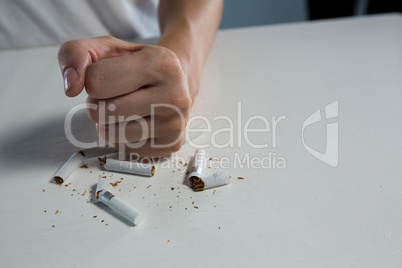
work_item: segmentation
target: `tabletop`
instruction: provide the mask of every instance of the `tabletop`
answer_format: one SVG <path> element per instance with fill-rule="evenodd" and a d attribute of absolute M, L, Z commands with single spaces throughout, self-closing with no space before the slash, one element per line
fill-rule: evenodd
<path fill-rule="evenodd" d="M 62 187 L 52 183 L 52 176 L 77 148 L 69 142 L 64 130 L 65 117 L 74 107 L 86 101 L 85 92 L 76 98 L 65 98 L 57 60 L 58 47 L 46 47 L 0 52 L 0 140 L 1 200 L 0 263 L 2 267 L 105 267 L 110 265 L 122 267 L 152 267 L 157 266 L 194 267 L 269 267 L 400 267 L 402 263 L 402 174 L 400 166 L 402 149 L 401 130 L 402 17 L 397 14 L 272 26 L 264 26 L 219 31 L 204 70 L 200 92 L 192 111 L 192 119 L 210 123 L 210 128 L 193 142 L 204 146 L 209 160 L 205 175 L 226 169 L 232 177 L 230 185 L 195 193 L 186 182 L 186 166 L 195 150 L 195 144 L 188 144 L 157 168 L 155 177 L 149 178 L 103 171 L 95 159 L 88 159 L 88 169 L 77 169 Z M 121 181 L 110 189 L 123 200 L 144 213 L 142 225 L 132 227 L 106 207 L 93 203 L 93 190 L 99 176 L 106 176 L 110 182 Z M 97 141 L 95 128 L 81 109 L 72 119 L 72 136 L 82 142 Z"/>

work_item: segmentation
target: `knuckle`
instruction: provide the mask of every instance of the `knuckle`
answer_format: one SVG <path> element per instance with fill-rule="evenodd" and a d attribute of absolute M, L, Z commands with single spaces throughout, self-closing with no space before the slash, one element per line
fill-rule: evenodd
<path fill-rule="evenodd" d="M 185 128 L 186 124 L 185 120 L 180 117 L 176 117 L 176 118 L 172 120 L 165 126 L 166 130 L 167 131 L 171 133 L 175 136 L 179 136 L 181 133 Z"/>
<path fill-rule="evenodd" d="M 184 75 L 179 59 L 175 56 L 167 55 L 161 60 L 159 67 L 159 71 L 164 75 L 173 79 L 181 79 Z"/>
<path fill-rule="evenodd" d="M 58 54 L 58 58 L 59 62 L 62 62 L 67 59 L 70 54 L 78 47 L 80 46 L 80 40 L 71 40 L 62 44 L 59 49 Z"/>
<path fill-rule="evenodd" d="M 181 142 L 177 142 L 177 143 L 171 146 L 170 148 L 172 152 L 176 152 L 180 150 L 182 146 L 182 143 Z"/>
<path fill-rule="evenodd" d="M 181 78 L 184 74 L 181 65 L 180 61 L 174 52 L 168 49 L 161 46 L 152 46 L 148 45 L 143 48 L 143 50 L 146 54 L 148 59 L 152 59 L 151 63 L 151 67 L 154 71 L 157 76 L 175 78 Z"/>
<path fill-rule="evenodd" d="M 192 100 L 190 96 L 189 95 L 187 90 L 177 90 L 176 94 L 172 94 L 167 96 L 166 99 L 166 103 L 167 103 L 178 108 L 182 113 L 186 113 L 190 108 L 192 104 Z"/>
<path fill-rule="evenodd" d="M 99 36 L 94 39 L 100 39 L 113 40 L 118 39 L 110 35 L 101 35 L 103 36 Z"/>

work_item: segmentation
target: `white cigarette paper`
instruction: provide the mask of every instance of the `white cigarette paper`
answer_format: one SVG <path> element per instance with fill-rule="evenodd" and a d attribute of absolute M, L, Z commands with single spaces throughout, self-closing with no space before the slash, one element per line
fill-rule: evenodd
<path fill-rule="evenodd" d="M 108 205 L 109 207 L 117 212 L 131 223 L 132 223 L 137 226 L 142 222 L 143 218 L 143 214 L 120 199 L 116 197 L 112 197 L 114 198 L 109 199 Z"/>
<path fill-rule="evenodd" d="M 190 181 L 191 181 L 191 185 L 195 192 L 196 191 L 202 191 L 208 189 L 214 188 L 226 185 L 230 183 L 230 174 L 225 171 L 221 171 L 215 173 L 211 176 L 203 178 L 197 178 L 193 177 Z"/>
<path fill-rule="evenodd" d="M 215 173 L 211 176 L 203 178 L 202 177 L 202 181 L 204 182 L 204 189 L 209 189 L 230 184 L 230 176 L 228 172 L 224 171 L 220 171 Z"/>
<path fill-rule="evenodd" d="M 197 149 L 195 153 L 194 158 L 191 169 L 190 168 L 190 173 L 188 176 L 191 184 L 191 178 L 195 177 L 196 178 L 201 178 L 202 176 L 202 169 L 204 165 L 205 157 L 206 153 L 204 150 L 200 149 Z"/>
<path fill-rule="evenodd" d="M 81 166 L 85 159 L 85 157 L 80 151 L 75 153 L 63 164 L 63 165 L 56 173 L 54 176 L 54 181 L 58 184 L 62 184 L 75 170 Z"/>
<path fill-rule="evenodd" d="M 57 184 L 61 184 L 65 182 L 68 178 L 75 170 L 81 166 L 86 158 L 91 158 L 103 154 L 101 155 L 106 155 L 117 152 L 116 149 L 112 148 L 100 147 L 94 147 L 76 152 L 70 157 L 56 173 L 53 178 L 54 180 Z"/>
<path fill-rule="evenodd" d="M 148 177 L 154 176 L 155 170 L 155 166 L 151 164 L 139 163 L 137 162 L 123 161 L 112 159 L 107 159 L 104 168 L 108 170 L 113 171 L 127 173 L 145 176 L 150 176 Z"/>
<path fill-rule="evenodd" d="M 140 224 L 143 218 L 143 214 L 139 211 L 129 205 L 125 202 L 113 195 L 111 192 L 107 191 L 108 186 L 106 178 L 99 178 L 96 190 L 96 196 L 95 194 L 96 199 L 112 209 L 128 220 L 128 221 L 136 226 Z"/>
<path fill-rule="evenodd" d="M 99 199 L 99 197 L 108 190 L 108 182 L 106 178 L 101 178 L 101 176 L 98 180 L 98 183 L 96 188 L 95 197 L 98 201 Z"/>

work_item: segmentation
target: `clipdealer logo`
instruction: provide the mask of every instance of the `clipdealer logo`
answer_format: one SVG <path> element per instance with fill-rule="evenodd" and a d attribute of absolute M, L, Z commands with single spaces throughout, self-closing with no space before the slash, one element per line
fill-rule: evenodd
<path fill-rule="evenodd" d="M 322 117 L 321 110 L 317 110 L 306 119 L 303 124 L 301 133 L 302 137 L 302 142 L 305 149 L 312 155 L 316 158 L 325 163 L 333 167 L 338 167 L 338 161 L 339 157 L 338 155 L 339 147 L 338 122 L 326 124 L 326 149 L 324 154 L 312 148 L 306 144 L 304 136 L 304 132 L 307 127 L 313 124 L 323 121 L 324 116 L 326 120 L 334 118 L 338 118 L 338 101 L 335 101 L 325 106 L 324 113 Z"/>
<path fill-rule="evenodd" d="M 243 118 L 242 104 L 238 101 L 236 116 L 232 117 L 225 115 L 218 115 L 211 119 L 202 115 L 192 116 L 186 124 L 182 115 L 182 121 L 186 126 L 186 142 L 195 149 L 207 148 L 211 147 L 220 149 L 229 148 L 241 148 L 243 141 L 251 148 L 258 149 L 265 149 L 271 147 L 274 151 L 277 146 L 277 140 L 279 123 L 286 120 L 286 115 L 268 117 L 261 115 L 254 115 L 247 118 Z M 303 122 L 301 130 L 301 137 L 304 148 L 313 156 L 319 160 L 333 167 L 338 167 L 338 122 L 334 122 L 338 116 L 338 100 L 326 105 L 323 111 L 319 109 L 313 113 Z M 282 155 L 269 151 L 267 156 L 253 156 L 248 152 L 244 154 L 235 152 L 234 159 L 220 157 L 220 164 L 229 164 L 234 162 L 234 165 L 244 166 L 253 168 L 286 169 L 286 158 Z M 106 106 L 105 103 L 100 103 L 98 108 L 94 105 L 82 104 L 77 105 L 70 110 L 66 117 L 64 126 L 67 139 L 78 148 L 105 147 L 108 143 L 98 135 L 98 141 L 84 143 L 77 140 L 72 133 L 72 118 L 79 110 L 86 109 L 98 109 L 99 114 L 99 118 L 105 118 L 108 111 L 112 111 L 115 107 Z M 153 120 L 148 124 L 140 117 L 136 115 L 128 117 L 116 118 L 109 115 L 109 121 L 119 122 L 118 132 L 115 136 L 113 131 L 109 131 L 108 135 L 104 134 L 110 141 L 117 137 L 119 141 L 126 141 L 125 130 L 128 120 L 140 121 L 143 138 L 137 142 L 129 144 L 131 149 L 142 146 L 148 135 L 154 131 L 155 124 Z M 318 123 L 326 123 L 326 146 L 324 154 L 314 149 L 306 143 L 305 136 L 305 130 L 312 125 Z M 212 126 L 215 121 L 226 122 L 227 127 L 223 127 L 213 130 Z M 210 138 L 199 140 L 198 144 L 193 141 L 203 133 L 208 134 Z M 257 122 L 259 123 L 257 128 L 252 128 L 251 124 Z M 262 139 L 260 134 L 266 134 L 266 138 Z M 123 147 L 118 150 L 123 152 L 127 148 Z M 260 135 L 258 140 L 255 135 Z M 164 107 L 172 109 L 176 107 Z"/>

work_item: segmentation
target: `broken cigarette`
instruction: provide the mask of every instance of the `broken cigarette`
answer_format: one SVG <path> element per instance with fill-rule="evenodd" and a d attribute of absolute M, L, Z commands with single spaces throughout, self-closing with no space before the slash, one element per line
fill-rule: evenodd
<path fill-rule="evenodd" d="M 211 176 L 203 178 L 198 178 L 194 177 L 190 178 L 190 182 L 192 187 L 195 191 L 202 191 L 208 189 L 214 188 L 226 185 L 230 183 L 230 176 L 228 172 L 224 171 L 220 171 L 215 173 Z"/>
<path fill-rule="evenodd" d="M 79 151 L 74 153 L 63 165 L 56 173 L 54 176 L 54 180 L 57 184 L 61 184 L 78 168 L 79 168 L 85 159 L 85 157 L 81 150 Z"/>
<path fill-rule="evenodd" d="M 139 211 L 129 205 L 108 191 L 107 179 L 103 178 L 99 178 L 97 186 L 95 195 L 96 199 L 112 209 L 122 216 L 130 222 L 137 226 L 140 224 L 143 218 L 143 214 Z"/>
<path fill-rule="evenodd" d="M 108 189 L 108 182 L 106 178 L 99 177 L 101 178 L 98 179 L 98 183 L 96 188 L 95 197 L 98 201 L 99 200 L 99 196 L 106 192 Z"/>
<path fill-rule="evenodd" d="M 199 149 L 195 152 L 192 166 L 190 170 L 190 174 L 188 175 L 188 179 L 190 184 L 193 189 L 195 189 L 195 187 L 200 181 L 202 182 L 201 177 L 202 179 L 202 169 L 204 165 L 206 151 Z"/>
<path fill-rule="evenodd" d="M 154 176 L 155 172 L 155 166 L 151 164 L 140 163 L 138 162 L 123 161 L 112 159 L 107 159 L 105 165 L 104 163 L 104 168 L 108 170 L 119 172 L 127 173 L 145 176 L 150 176 L 148 177 Z"/>
<path fill-rule="evenodd" d="M 116 150 L 114 148 L 98 147 L 97 147 L 77 151 L 70 157 L 56 173 L 53 178 L 54 180 L 57 184 L 61 184 L 66 181 L 69 176 L 78 168 L 80 167 L 86 158 L 91 158 L 102 154 L 107 155 L 111 154 L 112 153 L 116 153 Z"/>
<path fill-rule="evenodd" d="M 199 149 L 195 151 L 194 158 L 192 166 L 190 170 L 190 175 L 189 173 L 188 178 L 191 184 L 193 183 L 191 181 L 195 179 L 201 179 L 202 175 L 202 169 L 204 165 L 205 157 L 206 152 L 204 150 L 200 149 Z"/>

